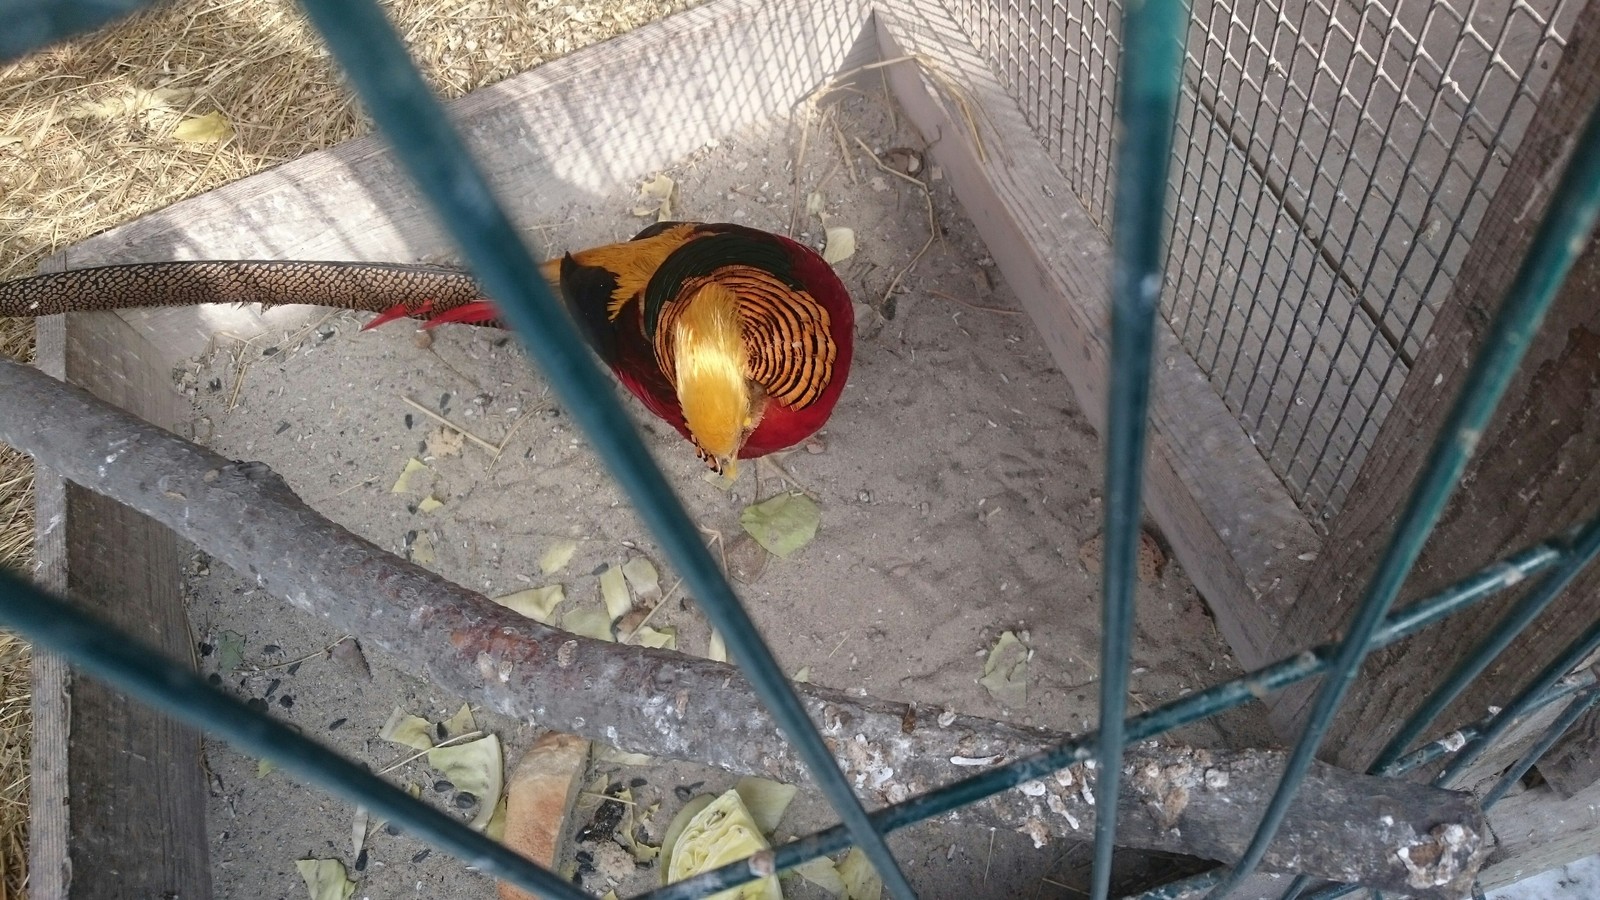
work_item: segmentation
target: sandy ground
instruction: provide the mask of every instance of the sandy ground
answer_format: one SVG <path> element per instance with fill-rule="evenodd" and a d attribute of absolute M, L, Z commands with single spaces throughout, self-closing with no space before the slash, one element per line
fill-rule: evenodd
<path fill-rule="evenodd" d="M 795 125 L 723 140 L 674 167 L 676 216 L 788 231 L 793 201 L 820 190 L 828 225 L 854 228 L 859 250 L 838 268 L 859 304 L 856 359 L 848 390 L 824 434 L 782 462 L 822 507 L 816 540 L 788 560 L 772 558 L 741 594 L 786 669 L 830 686 L 1063 729 L 1081 729 L 1094 719 L 1098 612 L 1093 546 L 1101 518 L 1099 444 L 1028 321 L 932 165 L 905 179 L 879 169 L 859 142 L 896 164 L 918 143 L 882 96 L 860 95 L 845 101 L 820 127 L 844 139 L 812 141 L 796 194 L 786 170 L 799 136 Z M 422 342 L 406 324 L 359 332 L 360 316 L 338 313 L 285 340 L 226 343 L 179 379 L 196 403 L 195 435 L 227 455 L 269 462 L 317 509 L 372 540 L 490 596 L 559 581 L 569 597 L 560 611 L 599 607 L 598 572 L 640 554 L 663 569 L 663 590 L 676 581 L 628 505 L 513 340 L 495 331 L 451 325 Z M 192 617 L 209 672 L 219 665 L 218 647 L 243 641 L 243 660 L 221 682 L 347 753 L 381 768 L 408 754 L 376 734 L 394 707 L 439 722 L 461 702 L 372 658 L 370 680 L 322 651 L 342 636 L 197 558 Z M 407 837 L 374 833 L 361 860 L 351 851 L 351 810 L 215 743 L 211 744 L 213 849 L 218 896 L 274 898 L 301 894 L 293 861 L 306 856 L 341 858 L 361 882 L 359 896 L 484 896 L 489 883 Z M 1024 836 L 933 823 L 896 838 L 909 874 L 927 896 L 1065 896 L 1066 845 L 1035 851 Z M 1140 590 L 1134 702 L 1151 706 L 1238 673 L 1201 602 L 1179 568 L 1170 562 Z M 744 506 L 784 489 L 775 475 L 748 465 L 731 491 L 709 483 L 686 442 L 630 403 L 667 475 L 702 525 L 733 545 Z M 622 770 L 602 762 L 607 782 L 630 786 L 639 810 L 662 804 L 643 830 L 652 843 L 686 796 L 726 785 L 722 774 L 682 764 Z M 543 246 L 575 248 L 629 236 L 645 222 L 630 213 L 636 197 L 629 190 L 539 231 Z M 1033 652 L 1025 702 L 1007 707 L 977 684 L 986 651 L 1006 629 L 1024 634 Z M 607 840 L 584 845 L 583 885 L 600 893 L 625 874 L 623 888 L 639 888 L 658 872 L 619 865 Z M 651 623 L 676 628 L 679 650 L 704 655 L 710 628 L 679 591 Z M 390 773 L 467 817 L 476 806 L 418 760 Z M 1194 743 L 1260 743 L 1266 734 L 1252 714 L 1241 713 L 1185 735 Z M 469 442 L 452 453 L 429 437 L 437 426 L 402 400 L 408 397 L 503 450 L 496 456 Z M 779 831 L 799 833 L 831 821 L 814 798 L 802 798 Z M 505 741 L 510 764 L 537 732 L 532 725 L 483 719 Z M 546 579 L 537 562 L 549 546 L 570 538 L 579 546 L 568 566 Z M 930 237 L 924 186 L 932 191 L 938 235 L 887 301 L 884 294 Z M 404 494 L 389 490 L 410 457 L 428 464 Z M 802 214 L 799 237 L 820 245 L 823 222 Z M 431 513 L 417 508 L 428 495 L 444 503 Z"/>

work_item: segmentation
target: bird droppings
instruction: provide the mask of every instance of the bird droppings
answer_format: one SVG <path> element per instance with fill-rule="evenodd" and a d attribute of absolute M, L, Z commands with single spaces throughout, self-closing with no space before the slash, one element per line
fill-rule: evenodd
<path fill-rule="evenodd" d="M 1046 802 L 1051 811 L 1062 817 L 1073 831 L 1078 831 L 1081 827 L 1079 819 L 1074 815 L 1061 795 L 1055 792 L 1048 792 L 1046 796 Z"/>
<path fill-rule="evenodd" d="M 1041 849 L 1049 843 L 1050 831 L 1042 821 L 1036 818 L 1029 818 L 1016 830 L 1030 837 L 1035 850 Z"/>
<path fill-rule="evenodd" d="M 1458 824 L 1450 823 L 1436 827 L 1421 841 L 1401 847 L 1397 852 L 1408 872 L 1408 883 L 1412 888 L 1425 889 L 1441 887 L 1455 881 L 1485 856 L 1488 851 L 1481 835 Z"/>
<path fill-rule="evenodd" d="M 1145 763 L 1134 772 L 1129 784 L 1137 793 L 1159 828 L 1169 830 L 1176 829 L 1190 801 L 1190 791 L 1200 783 L 1195 764 L 1187 761 L 1164 766 L 1154 762 Z"/>

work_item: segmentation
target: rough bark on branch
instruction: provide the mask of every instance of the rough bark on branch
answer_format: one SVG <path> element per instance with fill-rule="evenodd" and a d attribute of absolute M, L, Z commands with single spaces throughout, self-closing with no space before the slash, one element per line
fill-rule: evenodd
<path fill-rule="evenodd" d="M 327 619 L 443 688 L 500 713 L 652 755 L 699 761 L 737 772 L 797 782 L 806 775 L 742 676 L 727 665 L 667 651 L 589 640 L 540 625 L 373 545 L 308 508 L 265 463 L 232 462 L 31 368 L 0 360 L 0 437 L 62 476 L 148 515 L 310 615 Z M 1262 864 L 1267 871 L 1301 872 L 1423 897 L 1460 897 L 1490 846 L 1483 815 L 1470 795 L 1357 775 L 1318 764 Z M 973 761 L 1019 758 L 1061 742 L 1068 735 L 924 709 L 908 717 L 907 705 L 804 684 L 796 685 L 844 768 L 872 807 L 894 802 L 974 773 Z M 1231 862 L 1243 850 L 1277 782 L 1284 755 L 1274 751 L 1205 751 L 1151 743 L 1129 751 L 1118 843 Z M 958 811 L 962 821 L 1021 830 L 1037 840 L 1087 838 L 1095 819 L 1092 775 L 1076 765 L 1067 777 L 1046 778 Z"/>

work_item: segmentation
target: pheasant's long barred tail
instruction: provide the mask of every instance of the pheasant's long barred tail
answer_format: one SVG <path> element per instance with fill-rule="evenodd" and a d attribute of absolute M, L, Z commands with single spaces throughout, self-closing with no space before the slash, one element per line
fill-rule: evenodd
<path fill-rule="evenodd" d="M 473 278 L 463 271 L 446 267 L 343 261 L 224 260 L 145 263 L 94 267 L 0 282 L 0 316 L 32 317 L 77 312 L 148 307 L 186 306 L 207 303 L 258 303 L 268 306 L 299 304 L 377 312 L 403 306 L 408 312 L 426 309 L 435 314 L 486 300 Z"/>
<path fill-rule="evenodd" d="M 541 275 L 553 282 L 596 353 L 635 397 L 704 451 L 683 414 L 684 390 L 708 413 L 700 427 L 725 436 L 725 456 L 749 458 L 789 447 L 818 430 L 827 420 L 848 376 L 853 325 L 851 300 L 835 273 L 815 252 L 783 237 L 728 223 L 667 222 L 647 227 L 631 240 L 578 251 L 543 263 Z M 0 283 L 0 316 L 33 317 L 74 312 L 207 304 L 309 305 L 377 313 L 366 329 L 401 318 L 421 319 L 430 326 L 449 323 L 501 326 L 499 312 L 467 271 L 442 266 L 348 261 L 214 260 L 137 263 L 86 268 Z M 739 321 L 733 331 L 742 347 L 721 348 L 723 368 L 745 384 L 726 383 L 718 398 L 704 383 L 690 389 L 676 384 L 675 341 L 682 335 L 676 326 L 689 299 L 713 284 L 727 293 Z M 701 363 L 711 359 L 708 347 L 698 344 Z"/>

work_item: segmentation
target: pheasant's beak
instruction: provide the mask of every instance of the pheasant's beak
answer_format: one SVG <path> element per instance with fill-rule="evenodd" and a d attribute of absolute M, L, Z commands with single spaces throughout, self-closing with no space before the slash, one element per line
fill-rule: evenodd
<path fill-rule="evenodd" d="M 748 439 L 760 423 L 766 405 L 764 396 L 758 389 L 754 391 L 756 401 L 744 416 L 740 417 L 741 425 L 731 442 L 724 441 L 720 448 L 713 442 L 707 442 L 691 427 L 691 432 L 696 433 L 694 442 L 698 457 L 714 472 L 730 480 L 736 479 L 739 465 L 738 457 Z"/>
<path fill-rule="evenodd" d="M 738 470 L 738 460 L 736 454 L 729 456 L 718 456 L 707 451 L 702 447 L 697 446 L 697 455 L 708 467 L 711 471 L 731 481 L 737 478 Z"/>
<path fill-rule="evenodd" d="M 697 437 L 695 442 L 699 456 L 712 470 L 730 479 L 736 478 L 739 464 L 739 455 L 749 437 L 760 423 L 765 404 L 756 390 L 758 402 L 739 419 L 740 424 L 731 441 L 722 441 L 720 448 L 715 442 L 707 443 Z"/>

